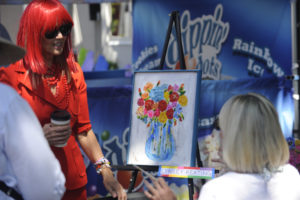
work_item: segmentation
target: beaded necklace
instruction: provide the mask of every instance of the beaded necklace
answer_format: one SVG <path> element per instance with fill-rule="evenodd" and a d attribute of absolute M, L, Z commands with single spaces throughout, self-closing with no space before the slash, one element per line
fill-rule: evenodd
<path fill-rule="evenodd" d="M 43 80 L 44 82 L 44 86 L 46 86 L 54 97 L 56 101 L 57 105 L 56 106 L 60 109 L 67 109 L 68 105 L 69 105 L 70 93 L 70 87 L 68 83 L 67 76 L 62 69 L 62 68 L 55 66 L 56 67 L 52 66 L 54 67 L 48 69 L 48 71 L 44 76 Z"/>

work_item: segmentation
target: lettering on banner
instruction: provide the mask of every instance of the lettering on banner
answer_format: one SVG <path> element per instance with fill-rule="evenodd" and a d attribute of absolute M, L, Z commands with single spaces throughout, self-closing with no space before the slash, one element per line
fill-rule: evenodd
<path fill-rule="evenodd" d="M 259 77 L 263 76 L 263 75 L 265 71 L 265 67 L 271 74 L 272 72 L 275 76 L 280 77 L 284 76 L 285 74 L 281 67 L 275 62 L 271 56 L 269 48 L 265 47 L 260 47 L 256 45 L 253 41 L 249 42 L 246 42 L 239 38 L 235 38 L 234 41 L 232 49 L 234 53 L 249 57 L 248 58 L 248 60 L 247 69 L 249 74 L 252 75 Z"/>
<path fill-rule="evenodd" d="M 183 50 L 184 52 L 186 65 L 187 69 L 202 69 L 202 77 L 205 78 L 217 80 L 220 79 L 222 65 L 217 56 L 220 52 L 222 48 L 222 44 L 224 43 L 228 36 L 229 30 L 229 23 L 225 23 L 221 20 L 223 13 L 223 7 L 220 3 L 215 7 L 214 15 L 204 15 L 201 17 L 196 18 L 192 20 L 189 11 L 187 10 L 184 11 L 181 17 L 181 22 Z M 166 57 L 166 64 L 171 67 L 176 69 L 180 69 L 179 60 L 178 50 L 177 44 L 176 37 L 172 34 L 170 38 L 169 46 Z"/>
<path fill-rule="evenodd" d="M 186 65 L 187 69 L 201 69 L 203 78 L 219 80 L 221 76 L 222 63 L 218 59 L 218 55 L 222 49 L 222 45 L 228 37 L 229 29 L 229 23 L 221 21 L 223 14 L 223 6 L 219 3 L 215 9 L 213 15 L 204 15 L 191 20 L 190 11 L 186 10 L 182 13 L 180 22 L 182 33 L 182 42 Z M 134 70 L 139 70 L 143 69 L 146 70 L 158 68 L 160 63 L 160 58 L 157 58 L 158 49 L 157 45 L 144 47 L 133 66 Z M 180 69 L 177 40 L 173 32 L 170 36 L 169 44 L 166 57 L 166 66 L 175 69 Z"/>

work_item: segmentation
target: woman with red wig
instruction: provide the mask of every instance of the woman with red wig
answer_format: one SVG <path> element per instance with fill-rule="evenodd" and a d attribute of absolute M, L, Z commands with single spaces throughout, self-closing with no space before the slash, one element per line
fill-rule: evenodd
<path fill-rule="evenodd" d="M 86 187 L 87 181 L 86 170 L 78 142 L 88 157 L 95 165 L 97 172 L 103 176 L 103 183 L 106 188 L 115 198 L 117 195 L 119 200 L 128 198 L 124 190 L 114 177 L 110 167 L 109 162 L 104 156 L 100 146 L 92 130 L 89 118 L 86 85 L 82 71 L 78 63 L 75 62 L 72 46 L 71 37 L 71 31 L 73 24 L 72 18 L 62 4 L 57 0 L 33 0 L 26 8 L 22 16 L 17 37 L 17 44 L 26 49 L 26 54 L 24 58 L 6 68 L 1 68 L 0 73 L 0 80 L 7 83 L 15 88 L 22 97 L 26 99 L 34 111 L 43 127 L 44 134 L 52 150 L 59 161 L 66 178 L 66 192 L 63 198 L 65 200 L 87 199 Z M 67 125 L 55 126 L 50 121 L 50 114 L 56 110 L 65 110 L 69 112 L 71 116 L 71 122 Z M 56 147 L 65 143 L 68 143 L 62 147 Z"/>

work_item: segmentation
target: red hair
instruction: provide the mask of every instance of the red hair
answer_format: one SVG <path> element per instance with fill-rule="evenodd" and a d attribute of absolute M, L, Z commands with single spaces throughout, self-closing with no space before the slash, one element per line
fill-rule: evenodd
<path fill-rule="evenodd" d="M 46 32 L 50 30 L 53 30 L 63 24 L 73 24 L 73 20 L 68 12 L 61 3 L 57 0 L 33 0 L 26 8 L 24 12 L 20 21 L 19 31 L 17 37 L 17 44 L 22 47 L 26 49 L 27 53 L 23 59 L 24 65 L 27 70 L 29 70 L 35 74 L 41 75 L 47 72 L 47 67 L 44 60 L 42 53 L 42 44 L 41 42 Z M 70 33 L 67 37 L 62 55 L 61 56 L 63 61 L 68 67 L 67 71 L 77 71 L 76 69 L 75 60 L 72 48 L 71 35 Z"/>

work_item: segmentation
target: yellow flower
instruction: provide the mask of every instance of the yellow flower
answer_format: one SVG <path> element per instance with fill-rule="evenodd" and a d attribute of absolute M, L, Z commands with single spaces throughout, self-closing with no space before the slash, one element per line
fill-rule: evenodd
<path fill-rule="evenodd" d="M 158 121 L 164 124 L 165 123 L 166 123 L 168 119 L 166 113 L 167 112 L 161 112 L 159 116 Z"/>
<path fill-rule="evenodd" d="M 153 88 L 153 84 L 151 82 L 147 82 L 143 89 L 145 91 L 149 91 Z"/>
<path fill-rule="evenodd" d="M 188 102 L 188 100 L 186 96 L 184 95 L 183 95 L 179 97 L 178 101 L 181 106 L 186 106 Z"/>
<path fill-rule="evenodd" d="M 164 97 L 166 101 L 169 101 L 169 91 L 165 91 L 164 93 Z"/>
<path fill-rule="evenodd" d="M 141 95 L 142 99 L 145 99 L 149 97 L 149 93 L 147 92 L 145 92 Z"/>

